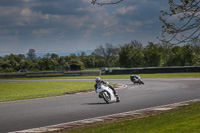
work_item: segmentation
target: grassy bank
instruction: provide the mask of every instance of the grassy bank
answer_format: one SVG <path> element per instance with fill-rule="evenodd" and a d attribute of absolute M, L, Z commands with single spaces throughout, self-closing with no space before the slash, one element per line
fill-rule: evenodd
<path fill-rule="evenodd" d="M 41 82 L 27 83 L 23 82 L 21 83 L 0 83 L 0 102 L 11 101 L 21 100 L 28 99 L 40 98 L 47 97 L 57 96 L 62 95 L 73 92 L 87 90 L 93 90 L 94 88 L 94 82 Z"/>
<path fill-rule="evenodd" d="M 146 118 L 137 119 L 129 120 L 118 122 L 106 124 L 101 123 L 100 125 L 94 126 L 88 128 L 78 129 L 72 131 L 68 131 L 68 132 L 73 133 L 79 132 L 84 133 L 103 133 L 101 132 L 108 133 L 158 133 L 172 133 L 170 132 L 176 133 L 180 133 L 178 132 L 185 133 L 190 133 L 188 132 L 199 133 L 200 131 L 200 112 L 199 114 L 200 107 L 200 103 L 199 103 L 184 107 L 174 110 L 176 111 L 171 111 L 166 113 Z"/>

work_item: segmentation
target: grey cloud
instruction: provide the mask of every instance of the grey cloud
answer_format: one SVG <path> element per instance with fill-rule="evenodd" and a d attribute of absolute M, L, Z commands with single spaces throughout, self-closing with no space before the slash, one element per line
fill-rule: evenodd
<path fill-rule="evenodd" d="M 79 16 L 89 13 L 84 10 L 79 10 L 77 9 L 84 8 L 87 6 L 84 2 L 83 2 L 79 0 L 68 1 L 64 0 L 45 0 L 41 1 L 38 1 L 38 3 L 31 7 L 32 10 L 37 12 L 41 12 L 43 14 L 60 15 L 75 15 Z"/>
<path fill-rule="evenodd" d="M 121 25 L 126 25 L 127 27 L 131 27 L 138 31 L 158 30 L 161 30 L 161 24 L 158 18 L 161 14 L 160 11 L 163 6 L 167 6 L 167 1 L 165 0 L 166 1 L 160 0 L 162 1 L 150 0 L 143 0 L 139 1 L 127 0 L 128 1 L 123 1 L 123 4 L 121 8 L 125 7 L 126 8 L 130 7 L 134 7 L 134 9 L 124 14 L 116 13 L 116 10 L 113 14 L 118 18 L 120 26 Z"/>
<path fill-rule="evenodd" d="M 22 4 L 24 2 L 21 0 L 1 0 L 0 2 L 0 6 L 6 6 L 4 7 L 11 6 L 17 6 Z"/>
<path fill-rule="evenodd" d="M 14 42 L 18 44 L 27 48 L 34 45 L 35 48 L 40 48 L 47 47 L 47 49 L 50 43 L 53 47 L 53 44 L 59 44 L 59 48 L 62 49 L 66 47 L 66 45 L 71 48 L 79 44 L 84 44 L 91 48 L 95 48 L 94 44 L 95 45 L 103 44 L 107 42 L 112 43 L 116 43 L 118 44 L 124 41 L 128 42 L 134 39 L 133 37 L 138 37 L 142 35 L 141 32 L 148 31 L 155 29 L 159 29 L 159 22 L 158 18 L 160 7 L 159 0 L 157 4 L 155 0 L 125 0 L 121 3 L 117 5 L 111 6 L 94 6 L 89 2 L 85 0 L 0 0 L 0 34 L 2 38 L 6 38 L 2 41 L 0 38 L 0 43 L 7 43 L 12 44 Z M 124 7 L 128 9 L 122 9 L 121 15 L 117 10 Z M 163 1 L 162 0 L 161 5 L 164 6 Z M 0 49 L 4 49 L 1 46 L 0 44 Z M 77 47 L 73 48 L 76 49 Z"/>

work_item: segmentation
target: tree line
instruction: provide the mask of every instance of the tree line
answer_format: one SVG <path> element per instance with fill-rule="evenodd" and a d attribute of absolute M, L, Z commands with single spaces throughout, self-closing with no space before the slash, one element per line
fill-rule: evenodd
<path fill-rule="evenodd" d="M 109 43 L 102 45 L 98 46 L 90 55 L 86 55 L 86 53 L 82 52 L 78 54 L 72 54 L 68 56 L 60 56 L 55 53 L 47 53 L 42 57 L 37 57 L 35 49 L 30 49 L 26 55 L 22 54 L 17 55 L 13 54 L 7 55 L 3 57 L 0 57 L 0 72 L 16 72 L 21 69 L 26 69 L 33 72 L 40 71 L 66 71 L 66 66 L 71 65 L 80 65 L 82 70 L 89 68 L 112 67 L 130 68 L 141 67 L 156 67 L 179 66 L 200 66 L 200 43 L 196 42 L 188 44 L 182 46 L 171 44 L 160 43 L 156 44 L 150 41 L 144 48 L 143 44 L 138 41 L 134 40 L 127 44 L 116 46 Z"/>
<path fill-rule="evenodd" d="M 129 67 L 127 68 L 136 67 L 158 67 L 179 66 L 199 66 L 200 64 L 200 44 L 196 42 L 182 46 L 171 44 L 164 44 L 166 43 L 159 44 L 155 44 L 151 42 L 150 41 L 148 45 L 144 47 L 143 48 L 142 44 L 137 41 L 133 41 L 129 44 L 126 44 L 122 46 L 119 52 L 119 58 L 120 66 L 123 67 Z"/>

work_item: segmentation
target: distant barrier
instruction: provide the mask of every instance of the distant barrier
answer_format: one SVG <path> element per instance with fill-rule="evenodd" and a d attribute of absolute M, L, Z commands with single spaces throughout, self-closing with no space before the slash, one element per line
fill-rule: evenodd
<path fill-rule="evenodd" d="M 92 71 L 73 71 L 55 72 L 41 72 L 23 73 L 0 73 L 0 78 L 18 78 L 35 77 L 51 77 L 68 76 L 91 76 L 108 75 L 117 75 L 134 74 L 147 74 L 164 73 L 179 73 L 196 72 L 200 72 L 200 66 L 194 66 L 196 67 L 190 66 L 185 66 L 181 67 L 155 67 L 139 68 L 121 69 L 110 69 L 107 71 L 98 71 L 100 70 Z"/>
<path fill-rule="evenodd" d="M 0 73 L 0 78 L 19 78 L 34 77 L 52 77 L 67 76 L 98 76 L 100 75 L 100 71 L 99 70 L 97 71 L 72 71 L 56 72 L 39 72 L 23 73 Z"/>
<path fill-rule="evenodd" d="M 148 74 L 163 73 L 180 73 L 195 72 L 200 72 L 200 66 L 183 66 L 179 67 L 152 67 L 142 68 L 138 68 L 122 69 L 113 69 L 105 72 L 105 75 L 116 75 L 131 74 Z"/>
<path fill-rule="evenodd" d="M 64 76 L 99 76 L 100 75 L 100 71 L 98 70 L 96 71 L 66 71 L 64 72 Z"/>
<path fill-rule="evenodd" d="M 26 73 L 0 73 L 0 78 L 6 78 L 19 77 L 19 78 L 22 77 L 26 77 Z"/>

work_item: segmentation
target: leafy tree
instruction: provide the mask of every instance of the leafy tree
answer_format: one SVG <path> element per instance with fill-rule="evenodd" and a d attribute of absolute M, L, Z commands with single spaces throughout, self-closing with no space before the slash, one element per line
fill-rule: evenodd
<path fill-rule="evenodd" d="M 200 40 L 199 42 L 195 41 L 192 43 L 191 44 L 193 49 L 196 54 L 200 54 Z"/>
<path fill-rule="evenodd" d="M 22 59 L 22 57 L 17 55 L 11 54 L 7 56 L 4 58 L 4 62 L 2 59 L 2 65 L 1 65 L 3 69 L 8 70 L 8 72 L 15 72 L 19 70 L 20 68 L 20 62 Z"/>
<path fill-rule="evenodd" d="M 199 16 L 200 12 L 200 1 L 198 0 L 179 0 L 173 1 L 175 0 L 169 0 L 169 12 L 161 11 L 162 13 L 162 17 L 159 17 L 159 18 L 163 24 L 162 29 L 163 27 L 162 33 L 163 31 L 163 37 L 165 37 L 164 34 L 167 34 L 172 35 L 171 38 L 172 39 L 166 40 L 169 42 L 173 40 L 174 42 L 175 40 L 177 44 L 187 42 L 196 41 L 200 41 L 199 39 L 200 33 L 199 34 L 200 28 L 200 20 Z M 178 18 L 178 20 L 171 22 L 165 19 L 168 17 L 169 18 Z M 166 41 L 164 38 L 163 41 Z"/>
<path fill-rule="evenodd" d="M 137 49 L 142 50 L 143 46 L 142 47 L 142 43 L 138 42 L 140 41 L 134 40 L 132 41 L 131 41 L 130 45 L 134 46 L 133 47 L 133 49 Z"/>
<path fill-rule="evenodd" d="M 108 65 L 106 64 L 104 59 L 100 56 L 95 55 L 94 52 L 90 55 L 94 58 L 94 59 L 92 63 L 94 67 L 104 67 Z"/>
<path fill-rule="evenodd" d="M 192 61 L 193 62 L 193 66 L 200 66 L 200 54 L 195 54 L 195 55 Z"/>
<path fill-rule="evenodd" d="M 191 45 L 187 44 L 189 45 L 185 45 L 181 48 L 183 49 L 183 54 L 182 54 L 184 62 L 184 64 L 182 65 L 187 66 L 191 66 L 192 64 L 192 63 L 194 56 L 194 51 Z"/>
<path fill-rule="evenodd" d="M 119 47 L 113 46 L 112 44 L 106 43 L 105 46 L 103 46 L 101 45 L 96 48 L 92 54 L 103 59 L 105 62 L 106 66 L 110 67 L 111 66 L 116 62 L 113 61 L 115 61 L 118 55 Z"/>
<path fill-rule="evenodd" d="M 131 45 L 125 44 L 126 45 L 122 46 L 120 51 L 119 52 L 119 59 L 120 67 L 131 68 L 133 66 L 132 62 L 133 64 L 132 59 L 133 47 Z"/>
<path fill-rule="evenodd" d="M 44 58 L 50 58 L 51 54 L 50 53 L 46 53 L 43 57 Z"/>
<path fill-rule="evenodd" d="M 24 54 L 23 54 L 18 54 L 18 55 L 21 59 L 26 57 L 25 56 Z"/>
<path fill-rule="evenodd" d="M 79 56 L 80 61 L 83 63 L 85 68 L 94 68 L 95 66 L 95 57 L 93 56 L 88 56 L 84 53 L 86 52 L 81 52 L 81 54 Z"/>
<path fill-rule="evenodd" d="M 161 60 L 162 60 L 161 56 L 161 52 L 159 51 L 159 47 L 158 45 L 151 42 L 148 43 L 150 44 L 146 46 L 144 50 L 144 62 L 145 66 L 150 67 L 157 67 L 161 65 Z"/>
<path fill-rule="evenodd" d="M 182 48 L 180 46 L 176 46 L 172 48 L 172 53 L 170 54 L 166 64 L 168 65 L 166 66 L 183 66 L 184 65 L 184 61 L 183 56 L 182 57 L 183 52 Z"/>
<path fill-rule="evenodd" d="M 141 67 L 143 63 L 143 58 L 144 56 L 142 50 L 142 44 L 140 42 L 136 41 L 132 41 L 131 43 L 123 45 L 122 47 L 121 45 L 121 50 L 119 52 L 119 62 L 121 67 L 129 68 L 134 67 Z"/>
<path fill-rule="evenodd" d="M 58 68 L 57 66 L 58 69 L 63 71 L 66 70 L 66 66 L 70 64 L 66 61 L 68 61 L 67 57 L 65 57 L 61 56 L 58 60 Z"/>
<path fill-rule="evenodd" d="M 3 72 L 3 69 L 0 65 L 0 72 Z"/>
<path fill-rule="evenodd" d="M 95 65 L 96 63 L 95 56 L 91 55 L 90 55 L 88 56 L 87 56 L 86 60 L 84 62 L 85 67 L 88 68 L 92 68 L 99 67 Z"/>
<path fill-rule="evenodd" d="M 60 57 L 56 54 L 54 53 L 53 52 L 50 56 L 52 56 L 49 58 L 54 59 L 56 59 Z"/>
<path fill-rule="evenodd" d="M 174 44 L 164 42 L 162 43 L 158 43 L 157 45 L 161 54 L 161 60 L 162 58 L 161 63 L 160 67 L 161 66 L 167 66 L 167 63 L 171 54 L 172 54 L 172 49 L 174 46 Z"/>
<path fill-rule="evenodd" d="M 189 45 L 185 45 L 181 47 L 179 46 L 175 46 L 172 48 L 172 52 L 169 57 L 167 61 L 167 66 L 191 66 L 195 64 L 197 64 L 193 61 L 198 61 L 198 54 L 195 54 L 194 49 L 192 46 L 193 45 L 187 44 Z"/>
<path fill-rule="evenodd" d="M 54 64 L 52 60 L 53 59 L 47 58 L 42 58 L 42 59 L 38 61 L 38 63 L 40 70 L 54 70 L 55 68 L 54 69 Z"/>
<path fill-rule="evenodd" d="M 4 60 L 1 56 L 0 59 L 0 72 L 3 72 L 2 63 L 3 65 Z"/>
<path fill-rule="evenodd" d="M 36 56 L 37 57 L 34 49 L 29 49 L 29 52 L 27 54 L 27 58 L 31 59 L 33 61 L 35 58 L 36 60 Z"/>
<path fill-rule="evenodd" d="M 74 55 L 76 54 L 72 54 L 68 57 L 66 57 L 67 61 L 69 65 L 77 65 L 81 66 L 81 69 L 85 69 L 84 63 L 81 61 L 80 56 Z M 86 53 L 82 52 L 82 56 L 86 55 L 84 54 Z"/>

